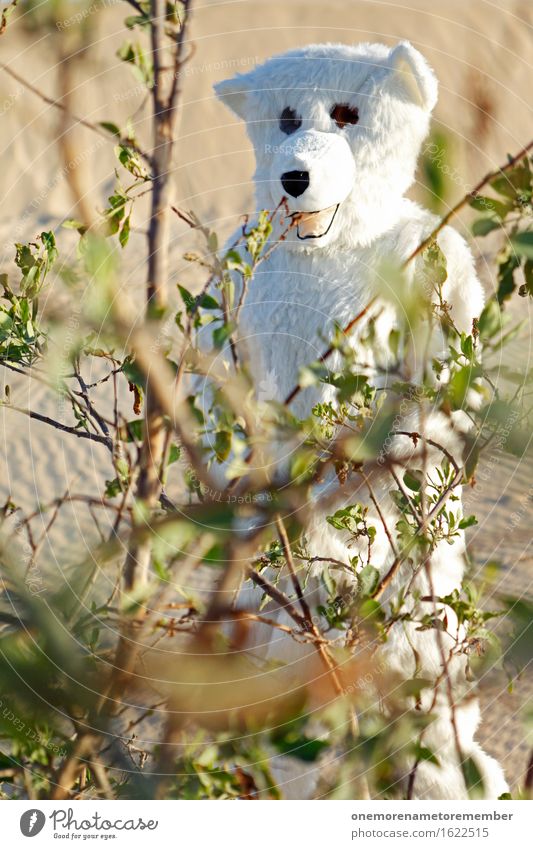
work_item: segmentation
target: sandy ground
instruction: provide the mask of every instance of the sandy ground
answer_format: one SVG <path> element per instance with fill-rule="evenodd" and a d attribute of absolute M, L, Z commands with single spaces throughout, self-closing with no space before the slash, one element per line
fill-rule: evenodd
<path fill-rule="evenodd" d="M 212 97 L 212 82 L 246 69 L 273 53 L 310 42 L 380 40 L 390 44 L 407 37 L 429 58 L 441 82 L 434 126 L 450 136 L 454 174 L 447 202 L 453 203 L 484 173 L 505 160 L 506 152 L 518 150 L 531 136 L 531 50 L 533 3 L 525 1 L 491 3 L 484 0 L 410 0 L 409 4 L 369 0 L 264 2 L 241 0 L 226 2 L 197 2 L 192 30 L 194 52 L 184 75 L 175 181 L 178 203 L 192 210 L 224 236 L 233 228 L 239 215 L 254 210 L 251 179 L 253 160 L 243 127 Z M 75 213 L 56 144 L 60 126 L 57 113 L 0 72 L 0 106 L 2 163 L 0 171 L 0 271 L 8 270 L 14 241 L 21 241 Z M 71 437 L 8 410 L 1 410 L 3 471 L 0 481 L 0 496 L 8 495 L 26 511 L 69 490 L 100 490 L 113 472 L 105 449 Z M 488 463 L 485 476 L 466 498 L 480 520 L 471 534 L 471 551 L 477 569 L 489 561 L 501 562 L 501 576 L 494 590 L 521 596 L 531 594 L 531 463 L 498 455 Z M 125 4 L 101 3 L 89 26 L 86 50 L 74 71 L 74 100 L 77 112 L 93 120 L 113 120 L 121 125 L 132 114 L 140 138 L 146 140 L 148 112 L 136 81 L 114 54 L 124 37 L 121 25 Z M 484 717 L 481 735 L 488 750 L 500 756 L 513 782 L 523 776 L 527 754 L 520 718 L 526 697 L 533 689 L 530 678 L 517 683 L 514 694 L 507 694 L 501 674 L 493 673 L 482 682 Z M 51 96 L 58 92 L 57 33 L 42 26 L 31 33 L 21 20 L 1 39 L 2 59 Z M 72 131 L 79 157 L 76 166 L 87 190 L 88 202 L 101 209 L 113 185 L 113 149 L 79 127 Z M 59 581 L 65 557 L 93 541 L 94 525 L 85 510 L 73 507 L 58 521 L 46 546 L 51 569 L 45 580 Z M 69 413 L 58 408 L 58 399 L 37 383 L 4 374 L 15 404 L 36 409 L 55 418 Z M 133 240 L 122 278 L 130 294 L 142 304 L 145 210 L 137 212 Z M 191 236 L 177 220 L 173 226 L 172 281 L 190 279 L 190 270 L 181 255 L 192 245 Z M 513 350 L 529 359 L 531 325 L 528 304 L 519 304 L 527 323 Z M 492 284 L 485 272 L 486 256 L 475 246 L 488 290 Z M 520 519 L 511 527 L 508 516 L 515 511 Z M 423 187 L 418 185 L 414 195 L 425 197 Z M 67 257 L 73 244 L 64 238 Z M 57 293 L 53 287 L 47 296 L 53 301 Z"/>

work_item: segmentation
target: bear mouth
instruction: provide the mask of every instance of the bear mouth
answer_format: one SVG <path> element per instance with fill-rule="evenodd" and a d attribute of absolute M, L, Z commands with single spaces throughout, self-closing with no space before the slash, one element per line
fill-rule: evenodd
<path fill-rule="evenodd" d="M 293 219 L 297 221 L 297 235 L 299 240 L 317 239 L 326 235 L 330 229 L 340 204 L 339 203 L 322 210 L 313 212 L 298 212 L 293 214 Z"/>

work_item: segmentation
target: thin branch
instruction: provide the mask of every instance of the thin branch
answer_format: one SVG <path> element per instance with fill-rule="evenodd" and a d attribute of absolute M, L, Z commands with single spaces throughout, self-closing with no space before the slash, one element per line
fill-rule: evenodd
<path fill-rule="evenodd" d="M 187 26 L 192 0 L 183 0 L 184 11 L 184 17 L 180 21 L 180 29 L 176 41 L 172 85 L 169 97 L 169 104 L 171 109 L 174 109 L 179 95 L 179 85 L 182 67 L 185 62 L 190 60 L 195 51 L 194 44 L 188 57 L 183 58 L 183 51 L 187 30 Z"/>
<path fill-rule="evenodd" d="M 404 262 L 402 266 L 404 268 L 410 264 L 412 260 L 426 249 L 435 239 L 440 232 L 459 211 L 478 195 L 479 191 L 483 188 L 493 179 L 505 173 L 510 170 L 533 149 L 533 139 L 519 151 L 519 152 L 509 159 L 507 163 L 499 168 L 486 174 L 470 192 L 469 192 L 453 207 L 449 211 L 432 231 L 417 247 L 408 257 Z"/>
<path fill-rule="evenodd" d="M 314 627 L 312 614 L 305 598 L 298 578 L 296 572 L 288 538 L 284 524 L 281 517 L 278 513 L 275 518 L 276 526 L 293 586 L 297 596 L 304 615 L 310 627 Z"/>
<path fill-rule="evenodd" d="M 257 614 L 251 612 L 247 610 L 235 610 L 225 614 L 236 620 L 244 619 L 262 624 L 268 625 L 270 627 L 281 631 L 290 635 L 291 637 L 296 638 L 301 635 L 296 634 L 294 628 L 282 624 L 273 619 Z"/>
<path fill-rule="evenodd" d="M 243 579 L 246 574 L 246 558 L 251 555 L 255 545 L 255 536 L 253 536 L 239 547 L 234 541 L 230 541 L 228 548 L 228 562 L 212 595 L 206 612 L 201 621 L 197 635 L 197 639 L 200 643 L 212 645 L 219 622 L 228 609 L 230 610 L 240 588 Z"/>
<path fill-rule="evenodd" d="M 345 696 L 345 689 L 339 677 L 336 664 L 330 654 L 314 621 L 310 610 L 301 588 L 296 572 L 289 541 L 283 521 L 278 512 L 275 519 L 278 534 L 292 581 L 307 623 L 307 628 L 314 637 L 314 645 L 330 677 L 334 689 L 338 696 Z M 349 711 L 353 735 L 356 739 L 359 734 L 359 725 L 356 712 L 353 708 Z M 361 776 L 361 798 L 369 799 L 369 789 L 365 779 Z"/>
<path fill-rule="evenodd" d="M 371 501 L 374 505 L 387 537 L 390 545 L 395 557 L 398 557 L 398 553 L 395 546 L 393 539 L 377 500 L 370 482 L 363 470 L 361 469 L 359 473 L 363 479 L 367 487 Z"/>
<path fill-rule="evenodd" d="M 60 766 L 52 783 L 55 786 L 50 795 L 50 799 L 55 801 L 69 799 L 71 790 L 94 751 L 100 738 L 94 733 L 88 731 L 80 734 L 74 745 L 71 755 L 64 760 Z"/>
<path fill-rule="evenodd" d="M 368 313 L 377 300 L 377 296 L 371 299 L 366 306 L 353 318 L 349 322 L 343 329 L 343 335 L 348 336 L 353 329 Z M 292 389 L 283 402 L 285 406 L 288 406 L 300 392 L 302 388 L 298 382 Z M 319 363 L 324 363 L 331 355 L 335 351 L 335 346 L 332 344 L 325 350 L 318 360 Z"/>
<path fill-rule="evenodd" d="M 145 13 L 142 7 L 137 1 L 138 0 L 125 0 L 123 1 L 127 3 L 139 13 L 143 18 L 145 17 Z"/>
<path fill-rule="evenodd" d="M 440 654 L 450 712 L 450 717 L 457 756 L 459 761 L 459 765 L 462 771 L 465 760 L 462 748 L 457 724 L 456 709 L 454 698 L 452 682 L 445 650 L 442 632 L 440 628 L 435 627 L 438 649 Z M 433 603 L 434 616 L 436 620 L 438 614 L 437 603 L 437 598 L 435 594 L 431 568 L 431 559 L 428 555 L 425 565 L 429 588 Z"/>
<path fill-rule="evenodd" d="M 533 750 L 530 755 L 526 771 L 526 774 L 524 784 L 524 789 L 526 793 L 526 797 L 529 799 L 533 799 Z"/>
<path fill-rule="evenodd" d="M 190 2 L 185 2 L 185 16 L 181 24 L 174 55 L 174 68 L 166 69 L 163 62 L 166 13 L 166 0 L 151 0 L 151 43 L 154 72 L 154 85 L 152 90 L 153 112 L 153 153 L 151 159 L 153 172 L 150 220 L 148 234 L 148 261 L 146 318 L 160 318 L 166 306 L 169 269 L 169 215 L 171 208 L 173 189 L 171 178 L 179 88 L 177 82 L 180 75 L 183 48 L 189 20 Z M 147 375 L 144 436 L 140 460 L 140 468 L 135 497 L 151 509 L 158 503 L 161 487 L 160 471 L 167 441 L 165 424 L 158 396 L 152 389 L 152 375 Z M 138 545 L 135 541 L 129 546 L 124 568 L 125 590 L 131 590 L 136 583 L 147 581 L 151 549 L 150 540 Z M 169 71 L 173 77 L 169 81 Z"/>
<path fill-rule="evenodd" d="M 62 423 L 34 411 L 19 407 L 12 404 L 0 403 L 1 406 L 7 409 L 11 409 L 53 427 L 58 430 L 71 434 L 79 438 L 87 439 L 104 445 L 112 454 L 113 448 L 113 444 L 110 438 L 65 425 Z"/>
<path fill-rule="evenodd" d="M 106 499 L 93 497 L 82 494 L 75 494 L 67 493 L 61 497 L 57 497 L 47 504 L 34 511 L 23 519 L 20 520 L 20 524 L 25 524 L 30 522 L 34 519 L 41 516 L 49 509 L 54 509 L 59 505 L 60 507 L 69 502 L 80 502 L 95 507 L 99 507 L 115 511 L 117 514 L 122 513 L 122 505 L 118 505 Z"/>
<path fill-rule="evenodd" d="M 306 618 L 301 615 L 286 595 L 260 573 L 249 567 L 247 575 L 257 586 L 283 609 L 299 626 L 305 632 L 308 628 L 308 624 Z"/>
<path fill-rule="evenodd" d="M 418 516 L 418 512 L 415 505 L 407 492 L 400 481 L 398 476 L 395 471 L 392 465 L 389 467 L 389 471 L 393 478 L 400 492 L 405 499 L 409 505 L 412 514 L 420 530 L 422 523 L 421 519 Z"/>
<path fill-rule="evenodd" d="M 97 423 L 104 435 L 110 439 L 111 439 L 110 432 L 105 420 L 98 411 L 97 411 L 89 397 L 87 384 L 86 384 L 79 368 L 79 364 L 77 364 L 75 368 L 75 375 L 81 390 L 80 394 L 86 404 L 87 410 Z"/>
<path fill-rule="evenodd" d="M 61 507 L 68 495 L 68 489 L 64 494 L 62 498 L 57 498 L 55 508 L 49 521 L 33 549 L 33 553 L 32 560 L 34 561 L 43 544 L 51 530 L 59 514 Z"/>
<path fill-rule="evenodd" d="M 103 764 L 95 757 L 90 762 L 90 768 L 95 778 L 95 782 L 106 799 L 111 800 L 116 798 L 107 776 L 106 770 Z"/>
<path fill-rule="evenodd" d="M 9 66 L 0 61 L 0 69 L 4 70 L 7 74 L 25 88 L 47 104 L 65 113 L 72 121 L 81 125 L 109 141 L 112 139 L 110 133 L 98 125 L 68 110 L 62 101 L 48 96 L 43 92 L 38 89 Z M 135 151 L 141 156 L 150 164 L 150 157 L 135 145 Z M 119 142 L 132 147 L 131 141 L 126 138 L 120 137 Z"/>
<path fill-rule="evenodd" d="M 456 472 L 459 472 L 459 467 L 453 456 L 442 444 L 438 443 L 427 436 L 423 436 L 419 433 L 415 431 L 410 432 L 395 430 L 393 434 L 406 436 L 410 438 L 415 446 L 416 448 L 417 441 L 420 440 L 434 447 L 446 456 Z"/>
<path fill-rule="evenodd" d="M 374 592 L 372 594 L 372 598 L 379 599 L 390 584 L 397 573 L 405 558 L 399 555 L 397 555 L 388 571 L 380 581 Z"/>

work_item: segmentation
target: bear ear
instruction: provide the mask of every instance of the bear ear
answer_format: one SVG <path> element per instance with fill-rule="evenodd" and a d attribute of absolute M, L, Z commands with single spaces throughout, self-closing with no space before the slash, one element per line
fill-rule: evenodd
<path fill-rule="evenodd" d="M 432 111 L 437 101 L 438 85 L 435 75 L 425 59 L 409 42 L 405 41 L 398 44 L 391 52 L 389 58 L 393 79 L 402 97 L 406 97 L 412 102 L 429 112 Z"/>
<path fill-rule="evenodd" d="M 246 120 L 246 108 L 247 96 L 250 86 L 248 75 L 244 74 L 237 74 L 235 77 L 225 80 L 219 82 L 214 85 L 214 90 L 217 97 L 240 118 Z"/>

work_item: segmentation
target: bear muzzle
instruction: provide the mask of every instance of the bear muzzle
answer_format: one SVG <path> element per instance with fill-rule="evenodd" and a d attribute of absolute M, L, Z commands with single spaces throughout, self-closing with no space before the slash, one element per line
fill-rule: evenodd
<path fill-rule="evenodd" d="M 355 179 L 355 166 L 353 153 L 345 136 L 337 132 L 325 132 L 313 129 L 297 131 L 272 160 L 270 171 L 273 201 L 276 205 L 285 195 L 291 217 L 297 221 L 297 235 L 300 240 L 319 239 L 330 231 L 340 206 L 353 190 Z"/>
<path fill-rule="evenodd" d="M 339 203 L 320 211 L 306 213 L 302 212 L 293 213 L 292 218 L 297 221 L 297 235 L 300 240 L 313 239 L 320 238 L 328 233 L 332 225 L 340 205 Z"/>

